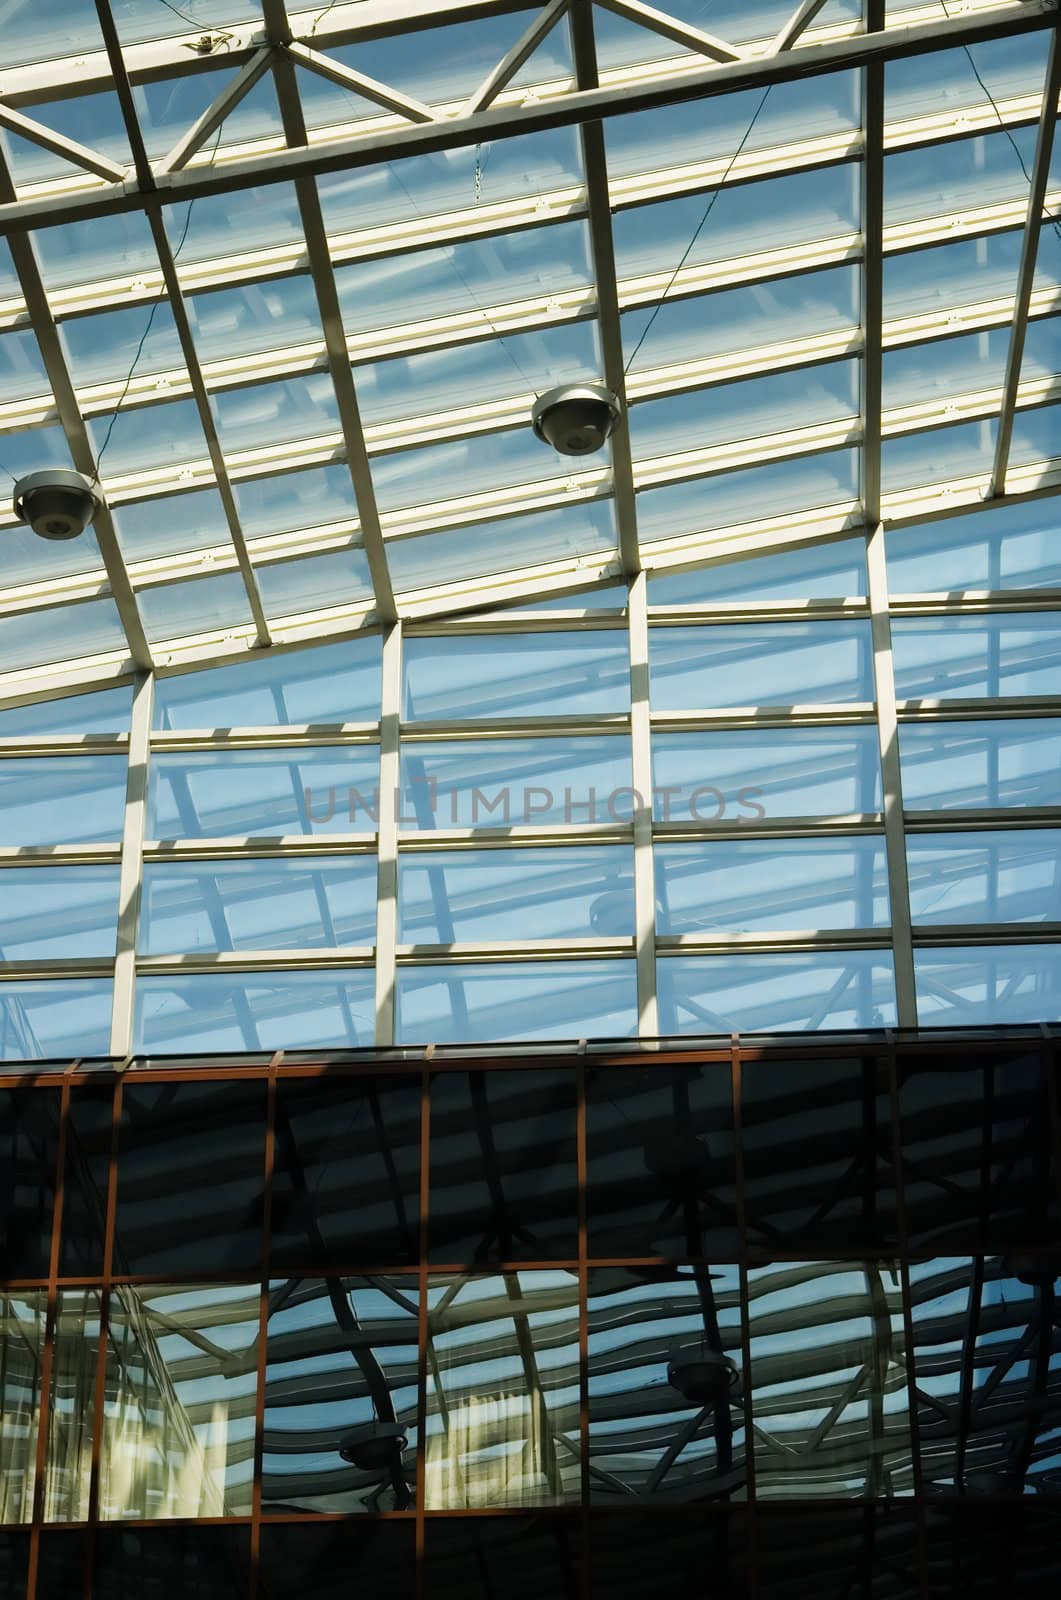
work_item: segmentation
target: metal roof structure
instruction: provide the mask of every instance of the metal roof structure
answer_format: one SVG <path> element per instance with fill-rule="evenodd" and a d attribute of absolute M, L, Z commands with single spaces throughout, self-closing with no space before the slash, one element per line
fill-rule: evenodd
<path fill-rule="evenodd" d="M 8 702 L 387 624 L 574 591 L 598 582 L 1044 492 L 1058 485 L 1051 433 L 1059 375 L 1021 365 L 1028 327 L 1052 314 L 1056 290 L 1036 278 L 1037 250 L 1061 193 L 1051 162 L 1059 67 L 1051 0 L 940 0 L 913 5 L 843 0 L 651 7 L 638 0 L 559 0 L 527 7 L 496 0 L 361 0 L 287 11 L 282 0 L 95 0 L 95 5 L 9 5 L 0 91 L 0 460 L 12 475 L 57 462 L 97 476 L 109 504 L 90 537 L 52 549 L 5 517 L 0 695 Z M 542 450 L 527 426 L 532 397 L 553 381 L 601 376 L 630 407 L 607 456 L 573 463 Z M 991 343 L 991 359 L 950 392 L 890 402 L 881 375 L 888 351 L 933 355 L 962 336 Z M 1020 255 L 1003 291 L 948 270 L 940 246 L 1003 241 Z M 937 291 L 895 316 L 881 298 L 885 267 L 936 249 Z M 774 312 L 751 337 L 718 291 L 756 287 Z M 815 298 L 834 268 L 829 307 Z"/>

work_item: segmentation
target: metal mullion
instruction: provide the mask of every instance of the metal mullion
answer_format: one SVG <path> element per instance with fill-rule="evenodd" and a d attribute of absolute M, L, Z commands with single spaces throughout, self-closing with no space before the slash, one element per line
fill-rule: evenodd
<path fill-rule="evenodd" d="M 590 120 L 581 125 L 581 150 L 586 182 L 589 226 L 597 306 L 597 315 L 606 384 L 617 397 L 623 414 L 610 441 L 612 488 L 619 534 L 619 554 L 623 572 L 630 578 L 641 571 L 634 486 L 634 471 L 630 440 L 621 327 L 603 122 Z M 597 89 L 599 79 L 591 0 L 570 0 L 569 23 L 579 89 Z"/>
<path fill-rule="evenodd" d="M 893 60 L 935 49 L 1023 34 L 1049 25 L 1055 9 L 1047 0 L 1000 0 L 999 4 L 967 17 L 900 25 L 878 34 L 808 45 L 797 51 L 664 73 L 647 82 L 615 84 L 596 91 L 574 91 L 553 102 L 490 109 L 468 117 L 351 138 L 226 162 L 222 170 L 211 172 L 202 167 L 159 176 L 167 195 L 184 198 L 291 180 L 298 176 L 345 170 L 408 154 L 421 154 L 479 143 L 513 134 L 535 132 L 617 114 L 660 108 L 677 100 L 689 100 L 844 69 L 873 60 Z M 0 207 L 0 232 L 137 209 L 139 194 L 113 185 L 100 190 L 56 199 L 16 202 Z M 275 18 L 279 0 L 267 0 L 267 7 Z"/>
<path fill-rule="evenodd" d="M 249 1580 L 249 1600 L 258 1600 L 258 1576 L 260 1568 L 260 1540 L 262 1517 L 262 1491 L 266 1373 L 267 1368 L 272 1222 L 272 1191 L 275 1166 L 276 1134 L 277 1069 L 283 1052 L 279 1052 L 273 1056 L 268 1068 L 264 1162 L 261 1281 L 260 1287 L 254 1423 Z"/>
<path fill-rule="evenodd" d="M 1044 206 L 1055 134 L 1058 97 L 1061 86 L 1061 49 L 1057 24 L 1051 37 L 1038 139 L 1030 185 L 1020 264 L 1014 300 L 1012 332 L 1010 337 L 994 459 L 989 492 L 991 498 L 1004 494 L 1029 313 L 1034 282 L 1039 242 L 1044 224 Z"/>
<path fill-rule="evenodd" d="M 249 553 L 193 336 L 184 295 L 181 289 L 174 257 L 161 213 L 153 208 L 147 214 L 184 360 L 200 424 L 206 441 L 215 478 L 260 645 L 267 646 L 272 642 L 258 581 Z"/>
<path fill-rule="evenodd" d="M 629 585 L 628 629 L 630 658 L 632 783 L 636 805 L 633 818 L 635 929 L 637 972 L 638 1031 L 642 1037 L 655 1038 L 659 1033 L 656 957 L 657 945 L 653 835 L 653 786 L 649 678 L 649 635 L 647 619 L 647 575 L 641 571 Z"/>
<path fill-rule="evenodd" d="M 914 1027 L 918 1023 L 909 889 L 893 657 L 888 599 L 883 527 L 878 523 L 867 539 L 867 560 L 877 712 L 877 725 L 883 793 L 883 807 L 898 1022 L 901 1027 Z"/>
<path fill-rule="evenodd" d="M 47 1470 L 47 1455 L 51 1416 L 51 1390 L 59 1295 L 58 1287 L 61 1237 L 65 1191 L 65 1171 L 69 1124 L 70 1079 L 68 1073 L 64 1078 L 60 1094 L 60 1119 L 57 1146 L 53 1209 L 46 1294 L 45 1337 L 39 1372 L 39 1393 L 27 1590 L 28 1600 L 35 1596 L 39 1556 L 39 1542 L 44 1516 Z"/>
<path fill-rule="evenodd" d="M 398 821 L 400 809 L 400 738 L 402 691 L 402 625 L 395 622 L 383 639 L 380 736 L 377 923 L 376 932 L 375 1044 L 388 1047 L 394 1043 L 396 1010 L 398 859 Z"/>
<path fill-rule="evenodd" d="M 118 917 L 110 1046 L 111 1054 L 121 1059 L 129 1058 L 133 1048 L 135 1012 L 136 961 L 141 905 L 150 757 L 150 738 L 154 699 L 154 676 L 145 673 L 135 685 L 129 741 L 127 781 L 122 843 Z"/>
<path fill-rule="evenodd" d="M 79 405 L 64 351 L 45 290 L 35 244 L 26 233 L 10 233 L 8 243 L 74 465 L 83 474 L 96 482 L 97 464 L 95 454 Z M 103 501 L 94 519 L 94 529 L 111 590 L 134 665 L 143 670 L 151 669 L 152 657 L 136 599 L 107 503 Z M 13 197 L 16 193 L 5 158 L 0 151 L 0 199 Z"/>
<path fill-rule="evenodd" d="M 358 511 L 362 542 L 367 559 L 378 613 L 386 623 L 397 620 L 397 612 L 344 326 L 315 177 L 304 174 L 295 178 L 295 192 L 308 253 L 309 266 L 327 352 L 327 363 L 336 397 L 347 462 Z M 288 152 L 308 149 L 307 131 L 292 58 L 284 50 L 274 57 L 273 73 Z M 283 0 L 262 0 L 268 36 L 277 46 L 290 44 L 292 36 Z"/>

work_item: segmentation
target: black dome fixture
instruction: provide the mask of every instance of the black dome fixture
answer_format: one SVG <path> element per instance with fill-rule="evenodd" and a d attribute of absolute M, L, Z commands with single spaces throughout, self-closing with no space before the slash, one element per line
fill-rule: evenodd
<path fill-rule="evenodd" d="M 705 1346 L 676 1351 L 671 1356 L 667 1370 L 667 1381 L 683 1398 L 696 1405 L 714 1404 L 727 1400 L 738 1383 L 738 1370 L 734 1362 L 722 1352 Z"/>
<path fill-rule="evenodd" d="M 339 1441 L 338 1452 L 342 1459 L 362 1471 L 384 1473 L 397 1466 L 408 1442 L 404 1428 L 399 1423 L 374 1420 L 357 1426 L 346 1433 Z"/>
<path fill-rule="evenodd" d="M 103 505 L 103 499 L 90 479 L 73 469 L 52 467 L 29 474 L 16 481 L 13 493 L 13 509 L 18 520 L 29 524 L 40 537 L 53 541 L 62 541 L 76 538 L 97 516 Z"/>
<path fill-rule="evenodd" d="M 1031 1254 L 1016 1254 L 1009 1258 L 1005 1265 L 1017 1280 L 1026 1286 L 1036 1288 L 1051 1289 L 1057 1278 L 1061 1277 L 1061 1255 L 1052 1251 L 1041 1255 Z"/>
<path fill-rule="evenodd" d="M 621 418 L 622 408 L 616 395 L 602 384 L 587 383 L 558 386 L 536 398 L 532 411 L 532 424 L 536 435 L 562 455 L 579 456 L 592 454 L 602 449 Z"/>

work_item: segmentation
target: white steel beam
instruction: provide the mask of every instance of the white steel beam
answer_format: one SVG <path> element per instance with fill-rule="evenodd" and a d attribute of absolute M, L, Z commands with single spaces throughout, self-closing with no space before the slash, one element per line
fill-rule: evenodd
<path fill-rule="evenodd" d="M 723 40 L 637 0 L 596 0 L 601 7 L 628 21 L 638 25 L 684 48 L 705 56 L 715 62 L 730 63 L 742 60 L 742 52 Z"/>
<path fill-rule="evenodd" d="M 640 799 L 633 816 L 635 942 L 637 970 L 638 1032 L 641 1037 L 654 1038 L 659 1035 L 656 959 L 657 941 L 655 880 L 653 842 L 653 781 L 649 679 L 649 636 L 647 616 L 647 576 L 642 570 L 629 581 L 628 630 L 630 662 L 632 787 Z"/>
<path fill-rule="evenodd" d="M 72 163 L 83 170 L 112 182 L 125 182 L 126 169 L 98 152 L 65 137 L 17 111 L 0 100 L 0 125 L 24 139 Z"/>
<path fill-rule="evenodd" d="M 539 14 L 497 65 L 487 76 L 460 110 L 461 116 L 472 116 L 488 108 L 508 85 L 521 68 L 568 9 L 569 0 L 548 0 Z"/>
<path fill-rule="evenodd" d="M 1061 45 L 1056 25 L 1051 40 L 1043 97 L 1041 121 L 1029 192 L 1022 252 L 1013 309 L 1013 322 L 1009 345 L 990 490 L 992 497 L 1004 494 L 1032 293 L 1054 141 L 1059 93 L 1061 89 Z"/>
<path fill-rule="evenodd" d="M 349 90 L 415 124 L 432 123 L 435 119 L 433 111 L 423 103 L 304 45 L 291 41 L 286 46 L 287 54 L 296 63 L 342 88 Z"/>
<path fill-rule="evenodd" d="M 375 1044 L 382 1048 L 394 1044 L 396 1023 L 396 964 L 398 917 L 398 807 L 388 800 L 400 793 L 400 733 L 402 706 L 402 632 L 400 623 L 394 623 L 385 633 L 383 639 L 380 736 L 380 799 L 378 826 L 377 909 L 375 963 Z"/>
<path fill-rule="evenodd" d="M 182 170 L 270 68 L 273 51 L 266 46 L 255 52 L 227 83 L 219 94 L 157 166 L 160 173 Z"/>
<path fill-rule="evenodd" d="M 117 936 L 114 970 L 110 1054 L 124 1061 L 132 1054 L 134 1043 L 137 945 L 139 932 L 143 875 L 143 850 L 145 838 L 154 694 L 154 676 L 148 673 L 138 677 L 134 688 L 132 716 L 128 749 L 127 785 L 122 841 Z"/>
<path fill-rule="evenodd" d="M 798 8 L 774 38 L 771 48 L 771 53 L 779 53 L 793 48 L 803 34 L 826 4 L 828 0 L 803 0 Z"/>

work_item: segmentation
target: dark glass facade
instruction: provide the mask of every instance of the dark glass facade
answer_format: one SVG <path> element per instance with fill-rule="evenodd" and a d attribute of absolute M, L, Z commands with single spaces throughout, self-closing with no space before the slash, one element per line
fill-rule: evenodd
<path fill-rule="evenodd" d="M 87 1596 L 391 1597 L 836 1596 L 1041 1595 L 1061 1579 L 1061 1140 L 1058 1047 L 1046 1029 L 1000 1034 L 828 1037 L 681 1046 L 345 1055 L 341 1057 L 49 1066 L 0 1078 L 0 1600 Z"/>

